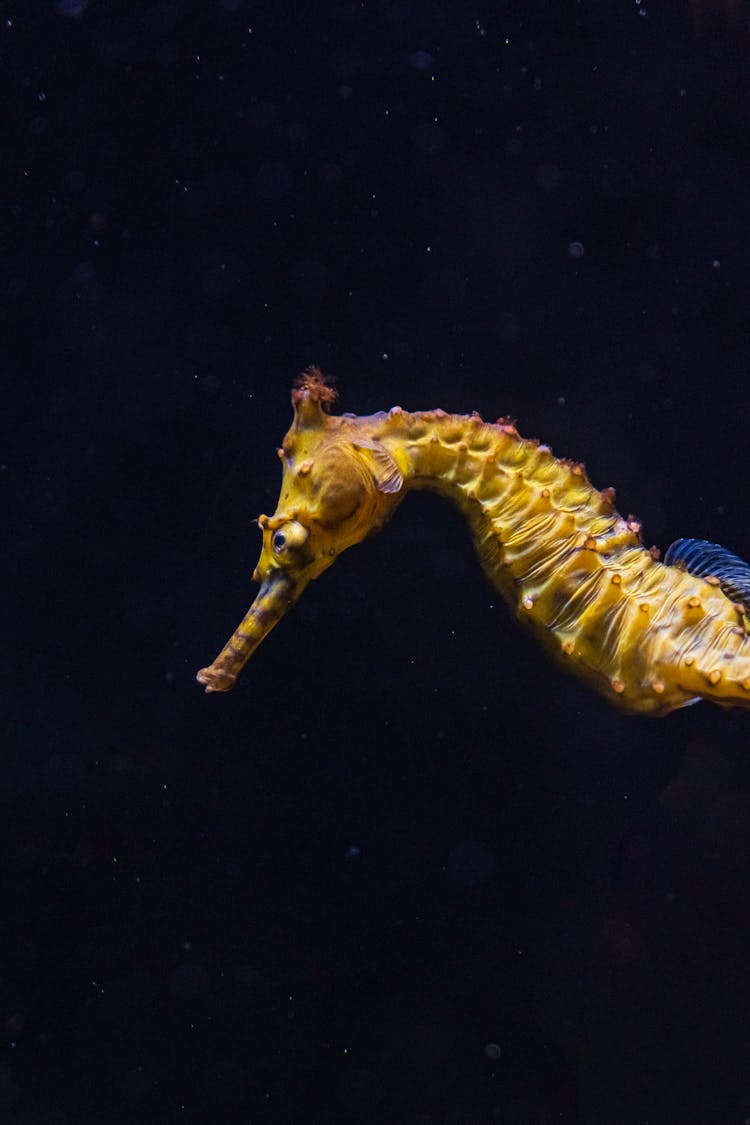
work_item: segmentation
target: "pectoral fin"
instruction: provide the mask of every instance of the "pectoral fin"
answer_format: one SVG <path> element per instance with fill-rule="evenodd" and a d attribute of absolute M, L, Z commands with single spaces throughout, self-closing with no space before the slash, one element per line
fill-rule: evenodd
<path fill-rule="evenodd" d="M 385 494 L 391 494 L 399 492 L 402 488 L 404 483 L 403 475 L 395 459 L 385 446 L 376 441 L 363 439 L 352 443 L 354 448 L 360 453 L 368 468 L 379 491 Z"/>

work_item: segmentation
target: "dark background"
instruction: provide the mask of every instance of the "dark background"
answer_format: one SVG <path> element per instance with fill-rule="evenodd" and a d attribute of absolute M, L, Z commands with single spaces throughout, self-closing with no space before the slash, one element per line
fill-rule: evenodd
<path fill-rule="evenodd" d="M 744 1125 L 750 1118 L 750 716 L 700 705 L 659 721 L 624 717 L 558 670 L 515 625 L 481 575 L 460 517 L 433 496 L 412 496 L 385 532 L 336 564 L 262 647 L 233 695 L 205 697 L 193 676 L 220 648 L 249 603 L 260 538 L 250 519 L 275 507 L 292 377 L 312 361 L 336 375 L 344 411 L 431 407 L 517 416 L 521 430 L 586 463 L 595 484 L 617 486 L 620 510 L 642 516 L 648 543 L 700 534 L 749 556 L 747 434 L 750 268 L 748 5 L 688 3 L 468 3 L 409 0 L 251 3 L 247 0 L 21 0 L 0 4 L 0 341 L 5 622 L 0 683 L 0 1120 L 30 1125 L 149 1122 L 373 1122 L 397 1125 Z"/>

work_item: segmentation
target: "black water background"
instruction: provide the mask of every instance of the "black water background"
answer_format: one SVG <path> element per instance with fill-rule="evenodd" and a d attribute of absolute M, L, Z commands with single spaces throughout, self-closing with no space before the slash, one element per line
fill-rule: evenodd
<path fill-rule="evenodd" d="M 394 405 L 512 415 L 561 454 L 584 459 L 596 484 L 617 486 L 619 507 L 642 516 L 649 543 L 700 534 L 747 555 L 748 188 L 748 30 L 743 16 L 676 4 L 321 4 L 63 2 L 3 5 L 0 50 L 2 476 L 6 623 L 3 633 L 0 864 L 0 1114 L 23 1125 L 135 1121 L 658 1124 L 743 1122 L 750 1113 L 750 775 L 747 716 L 698 706 L 658 722 L 624 718 L 558 671 L 512 623 L 478 570 L 461 520 L 434 497 L 411 497 L 386 532 L 338 563 L 264 646 L 233 696 L 206 698 L 193 682 L 244 612 L 259 540 L 251 518 L 274 507 L 291 377 L 311 361 L 337 376 L 343 408 L 365 413 Z"/>

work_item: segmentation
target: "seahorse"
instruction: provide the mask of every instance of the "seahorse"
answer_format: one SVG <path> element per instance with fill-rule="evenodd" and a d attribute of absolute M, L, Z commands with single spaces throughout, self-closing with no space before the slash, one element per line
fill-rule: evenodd
<path fill-rule="evenodd" d="M 257 517 L 264 541 L 253 578 L 261 588 L 238 628 L 212 664 L 196 675 L 207 692 L 228 692 L 260 643 L 295 603 L 310 581 L 326 571 L 340 554 L 383 526 L 411 489 L 433 489 L 455 503 L 466 518 L 481 565 L 514 612 L 559 661 L 624 711 L 657 716 L 702 699 L 728 706 L 750 706 L 750 622 L 744 608 L 750 605 L 750 566 L 722 548 L 696 540 L 678 540 L 662 563 L 657 550 L 644 547 L 639 520 L 616 512 L 613 489 L 596 490 L 581 463 L 556 458 L 547 445 L 521 438 L 513 421 L 503 417 L 490 425 L 477 414 L 457 415 L 438 410 L 411 413 L 399 407 L 367 416 L 330 413 L 337 394 L 318 368 L 307 369 L 292 390 L 293 422 L 277 452 L 284 470 L 276 513 Z"/>

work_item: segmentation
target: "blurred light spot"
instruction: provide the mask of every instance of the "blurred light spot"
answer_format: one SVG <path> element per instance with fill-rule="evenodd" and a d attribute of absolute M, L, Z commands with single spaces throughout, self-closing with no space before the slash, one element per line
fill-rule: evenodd
<path fill-rule="evenodd" d="M 241 1102 L 246 1094 L 247 1076 L 244 1070 L 237 1064 L 230 1060 L 224 1060 L 215 1064 L 211 1069 L 208 1076 L 208 1084 L 210 1088 L 221 1100 L 236 1103 Z"/>
<path fill-rule="evenodd" d="M 543 164 L 538 166 L 534 174 L 537 184 L 546 190 L 554 190 L 559 186 L 562 177 L 561 172 L 558 166 L 553 164 Z"/>
<path fill-rule="evenodd" d="M 285 163 L 277 161 L 271 161 L 262 165 L 256 174 L 255 179 L 256 188 L 261 195 L 268 198 L 279 198 L 289 195 L 292 189 L 292 174 L 290 169 Z"/>
<path fill-rule="evenodd" d="M 77 754 L 70 752 L 59 752 L 52 755 L 48 762 L 47 770 L 49 781 L 54 787 L 64 789 L 73 789 L 81 783 L 84 773 L 84 764 L 82 758 Z"/>
<path fill-rule="evenodd" d="M 568 252 L 571 257 L 578 259 L 582 258 L 585 253 L 585 247 L 580 241 L 571 241 L 568 246 Z"/>
<path fill-rule="evenodd" d="M 435 123 L 425 123 L 416 126 L 412 134 L 414 143 L 419 150 L 430 155 L 435 155 L 442 150 L 445 140 L 445 132 L 442 127 Z"/>
<path fill-rule="evenodd" d="M 419 50 L 412 53 L 409 57 L 410 66 L 414 69 L 420 71 L 428 70 L 433 65 L 433 56 L 428 52 L 423 50 Z"/>
<path fill-rule="evenodd" d="M 80 171 L 75 170 L 67 173 L 62 180 L 62 187 L 64 191 L 73 194 L 81 192 L 84 188 L 86 184 L 86 178 L 84 173 Z"/>
<path fill-rule="evenodd" d="M 207 270 L 203 275 L 201 286 L 204 293 L 213 300 L 221 300 L 227 297 L 234 287 L 234 280 L 231 274 L 223 264 L 221 266 Z"/>
<path fill-rule="evenodd" d="M 606 198 L 617 199 L 626 198 L 632 194 L 634 186 L 634 178 L 630 169 L 621 161 L 612 159 L 601 162 L 594 167 L 592 176 L 595 188 L 599 194 Z"/>
<path fill-rule="evenodd" d="M 213 396 L 219 392 L 221 385 L 221 380 L 217 375 L 209 374 L 204 377 L 201 383 L 202 390 L 208 395 Z M 173 675 L 168 673 L 168 677 L 174 679 Z"/>
<path fill-rule="evenodd" d="M 449 853 L 448 866 L 448 876 L 450 881 L 462 886 L 475 886 L 490 879 L 494 873 L 496 865 L 494 855 L 489 846 L 479 841 L 467 840 L 455 846 Z"/>
<path fill-rule="evenodd" d="M 82 16 L 88 6 L 89 0 L 55 0 L 54 7 L 57 12 L 65 17 L 76 18 Z"/>
<path fill-rule="evenodd" d="M 210 992 L 210 980 L 208 972 L 199 964 L 190 963 L 178 966 L 171 975 L 170 984 L 170 990 L 173 996 L 179 999 L 190 1001 L 204 999 Z"/>
<path fill-rule="evenodd" d="M 276 109 L 273 103 L 266 101 L 258 101 L 251 104 L 245 113 L 245 118 L 249 124 L 255 128 L 262 129 L 267 128 L 275 122 L 277 114 Z"/>
<path fill-rule="evenodd" d="M 142 1099 L 151 1089 L 152 1081 L 150 1076 L 143 1066 L 139 1065 L 121 1075 L 118 1081 L 118 1086 L 121 1093 L 127 1100 L 134 1101 Z"/>
<path fill-rule="evenodd" d="M 327 187 L 332 187 L 339 183 L 341 176 L 341 170 L 340 166 L 330 163 L 323 163 L 318 168 L 318 178 L 321 184 Z"/>
<path fill-rule="evenodd" d="M 384 1093 L 382 1080 L 373 1072 L 364 1069 L 349 1071 L 343 1075 L 339 1087 L 340 1099 L 348 1109 L 359 1112 L 365 1112 L 373 1109 L 382 1101 Z"/>
<path fill-rule="evenodd" d="M 314 259 L 304 259 L 293 263 L 289 271 L 289 282 L 294 291 L 301 297 L 314 300 L 319 300 L 326 296 L 329 291 L 331 282 L 329 271 L 323 263 Z"/>
<path fill-rule="evenodd" d="M 464 303 L 466 295 L 466 284 L 464 279 L 458 271 L 448 266 L 427 272 L 424 281 L 424 295 L 429 304 L 443 311 L 451 311 L 459 307 Z"/>
<path fill-rule="evenodd" d="M 155 57 L 157 62 L 163 66 L 170 66 L 176 63 L 180 57 L 180 49 L 175 43 L 163 43 L 155 52 Z"/>

